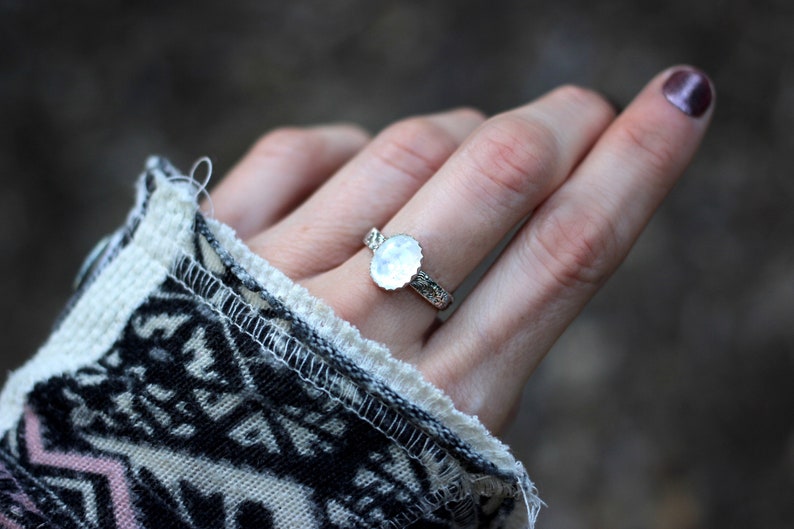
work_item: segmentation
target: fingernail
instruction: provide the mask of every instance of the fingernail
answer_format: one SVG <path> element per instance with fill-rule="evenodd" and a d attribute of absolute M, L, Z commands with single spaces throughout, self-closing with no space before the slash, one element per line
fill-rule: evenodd
<path fill-rule="evenodd" d="M 684 113 L 693 117 L 698 117 L 704 114 L 711 105 L 713 97 L 712 85 L 709 79 L 704 73 L 694 69 L 679 69 L 672 73 L 663 86 L 663 92 L 667 100 Z"/>

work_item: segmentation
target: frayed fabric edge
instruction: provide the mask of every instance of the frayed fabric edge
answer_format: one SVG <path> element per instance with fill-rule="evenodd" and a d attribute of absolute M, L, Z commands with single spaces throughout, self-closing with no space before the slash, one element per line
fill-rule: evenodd
<path fill-rule="evenodd" d="M 400 445 L 407 455 L 422 463 L 428 455 L 435 462 L 436 478 L 445 485 L 390 522 L 388 526 L 396 528 L 407 526 L 437 510 L 455 503 L 459 504 L 454 508 L 457 522 L 476 519 L 476 505 L 472 497 L 488 497 L 511 498 L 526 509 L 526 514 L 519 509 L 509 518 L 506 527 L 527 527 L 527 519 L 533 522 L 537 513 L 538 501 L 530 503 L 526 494 L 535 495 L 520 462 L 516 466 L 518 479 L 514 482 L 492 475 L 467 472 L 461 466 L 461 459 L 437 444 L 437 440 L 418 429 L 408 438 L 404 436 L 406 429 L 417 429 L 398 410 L 386 407 L 376 397 L 365 392 L 348 378 L 349 374 L 338 370 L 300 341 L 295 339 L 280 327 L 261 320 L 252 306 L 237 293 L 228 289 L 215 277 L 208 273 L 190 255 L 184 255 L 171 276 L 186 289 L 205 301 L 210 308 L 251 339 L 306 383 L 325 393 L 385 436 Z M 328 388 L 347 388 L 339 392 L 332 391 Z"/>
<path fill-rule="evenodd" d="M 303 287 L 295 283 L 261 257 L 253 253 L 236 235 L 232 228 L 214 219 L 207 218 L 207 223 L 221 244 L 252 277 L 311 326 L 336 349 L 342 352 L 363 369 L 375 375 L 408 400 L 429 412 L 485 458 L 494 463 L 505 474 L 513 475 L 516 483 L 514 498 L 526 507 L 526 527 L 533 527 L 543 503 L 522 464 L 513 457 L 508 447 L 489 432 L 477 417 L 467 415 L 457 410 L 449 397 L 425 379 L 415 367 L 392 356 L 386 346 L 363 337 L 355 326 L 337 316 L 327 304 L 312 295 Z"/>

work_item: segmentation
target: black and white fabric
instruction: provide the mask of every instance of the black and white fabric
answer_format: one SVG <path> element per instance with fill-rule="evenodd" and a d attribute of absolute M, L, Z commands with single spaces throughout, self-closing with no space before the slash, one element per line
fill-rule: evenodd
<path fill-rule="evenodd" d="M 48 341 L 30 362 L 11 375 L 0 401 L 0 528 L 219 528 L 510 528 L 532 526 L 540 504 L 521 464 L 474 419 L 457 412 L 448 398 L 425 381 L 415 369 L 391 357 L 382 345 L 363 339 L 353 327 L 336 317 L 329 308 L 247 249 L 229 228 L 197 212 L 197 185 L 160 158 L 151 158 L 140 182 L 138 202 L 124 227 L 106 241 L 84 270 L 82 283 Z"/>

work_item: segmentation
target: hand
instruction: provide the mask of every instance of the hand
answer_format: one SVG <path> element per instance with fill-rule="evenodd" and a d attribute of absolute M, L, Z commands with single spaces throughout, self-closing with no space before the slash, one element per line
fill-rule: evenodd
<path fill-rule="evenodd" d="M 372 138 L 355 126 L 343 125 L 277 130 L 263 137 L 211 194 L 217 219 L 232 225 L 253 250 L 324 301 L 369 338 L 385 343 L 396 357 L 415 364 L 431 382 L 446 392 L 460 410 L 477 416 L 496 433 L 507 425 L 525 382 L 552 345 L 628 253 L 647 221 L 690 161 L 706 129 L 713 109 L 713 90 L 707 78 L 693 69 L 680 68 L 657 75 L 620 116 L 599 94 L 576 87 L 562 87 L 529 104 L 487 119 L 475 110 L 463 109 L 402 120 Z M 409 288 L 385 292 L 368 275 L 372 253 L 361 240 L 375 226 L 387 236 L 405 232 L 420 241 L 424 255 L 422 269 L 452 293 L 505 235 L 530 214 L 503 252 L 449 319 L 441 323 L 436 309 Z"/>

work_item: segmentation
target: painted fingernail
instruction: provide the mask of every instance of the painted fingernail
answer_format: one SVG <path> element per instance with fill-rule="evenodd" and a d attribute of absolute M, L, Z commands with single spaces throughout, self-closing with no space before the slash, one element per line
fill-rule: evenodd
<path fill-rule="evenodd" d="M 663 86 L 663 92 L 667 100 L 684 113 L 693 117 L 698 117 L 704 114 L 711 105 L 713 97 L 712 85 L 709 79 L 704 73 L 694 69 L 679 69 L 672 73 Z"/>

